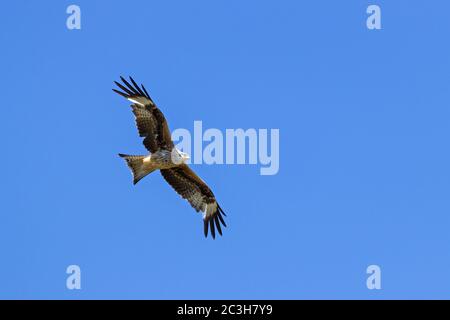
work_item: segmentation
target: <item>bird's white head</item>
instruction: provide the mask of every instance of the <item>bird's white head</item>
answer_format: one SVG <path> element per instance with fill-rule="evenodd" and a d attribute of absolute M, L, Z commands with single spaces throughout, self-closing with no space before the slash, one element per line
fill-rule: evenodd
<path fill-rule="evenodd" d="M 190 156 L 186 153 L 174 148 L 172 152 L 172 162 L 176 164 L 180 164 L 185 162 L 190 159 Z"/>

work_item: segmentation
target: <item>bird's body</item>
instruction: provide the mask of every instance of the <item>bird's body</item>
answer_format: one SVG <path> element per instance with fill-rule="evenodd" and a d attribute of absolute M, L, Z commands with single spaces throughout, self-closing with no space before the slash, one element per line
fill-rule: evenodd
<path fill-rule="evenodd" d="M 174 147 L 171 151 L 163 149 L 157 151 L 157 152 L 148 154 L 147 156 L 137 156 L 121 154 L 118 155 L 125 159 L 128 165 L 133 172 L 134 184 L 147 175 L 152 172 L 159 169 L 159 170 L 170 169 L 178 166 L 188 159 L 189 157 Z"/>
<path fill-rule="evenodd" d="M 206 183 L 193 172 L 185 163 L 189 156 L 175 147 L 171 139 L 170 132 L 164 116 L 151 99 L 144 87 L 140 88 L 130 76 L 131 84 L 121 77 L 125 86 L 115 81 L 116 85 L 124 92 L 114 89 L 114 91 L 133 103 L 131 106 L 133 111 L 140 136 L 144 138 L 144 145 L 151 153 L 147 155 L 131 155 L 119 154 L 127 163 L 133 174 L 134 185 L 147 175 L 156 170 L 160 170 L 163 177 L 175 190 L 179 194 L 190 203 L 195 210 L 203 214 L 205 237 L 208 233 L 208 229 L 211 229 L 211 234 L 215 239 L 215 227 L 221 235 L 221 225 L 226 226 L 223 218 L 225 214 L 217 202 L 214 195 Z"/>
<path fill-rule="evenodd" d="M 144 162 L 149 162 L 154 164 L 154 165 L 158 166 L 158 169 L 169 169 L 173 167 L 177 166 L 180 164 L 180 160 L 183 161 L 182 158 L 178 161 L 174 159 L 173 160 L 173 155 L 180 152 L 180 151 L 175 148 L 170 151 L 166 150 L 161 150 L 153 154 L 149 154 L 145 159 L 144 157 Z"/>

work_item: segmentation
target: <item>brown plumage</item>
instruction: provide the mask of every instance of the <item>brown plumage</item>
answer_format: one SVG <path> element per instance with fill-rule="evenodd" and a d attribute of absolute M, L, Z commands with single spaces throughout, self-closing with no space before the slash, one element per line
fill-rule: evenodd
<path fill-rule="evenodd" d="M 187 200 L 196 211 L 203 213 L 204 229 L 205 238 L 210 228 L 213 239 L 215 237 L 215 229 L 222 236 L 221 224 L 226 227 L 223 216 L 227 216 L 217 202 L 213 193 L 206 183 L 191 170 L 188 165 L 184 163 L 188 158 L 187 154 L 177 150 L 174 146 L 166 119 L 150 97 L 144 86 L 139 87 L 134 80 L 130 77 L 131 84 L 121 76 L 122 83 L 114 82 L 122 91 L 114 89 L 112 90 L 134 103 L 131 105 L 140 137 L 144 137 L 143 144 L 151 154 L 146 156 L 118 155 L 125 159 L 133 174 L 133 180 L 135 184 L 148 174 L 159 169 L 164 178 L 181 197 Z"/>

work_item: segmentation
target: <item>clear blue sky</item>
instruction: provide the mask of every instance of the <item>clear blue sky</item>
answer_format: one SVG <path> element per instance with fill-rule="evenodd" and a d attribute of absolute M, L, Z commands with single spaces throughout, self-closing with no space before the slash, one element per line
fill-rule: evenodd
<path fill-rule="evenodd" d="M 2 4 L 0 13 L 2 106 L 1 149 L 0 298 L 208 298 L 450 298 L 450 153 L 449 149 L 450 89 L 449 1 L 443 1 L 141 1 L 79 1 L 10 1 Z M 128 104 L 110 90 L 120 75 L 131 75 L 145 84 L 173 128 L 192 128 L 194 120 L 202 120 L 204 128 L 280 128 L 280 172 L 273 176 L 261 176 L 257 165 L 196 165 L 192 168 L 209 183 L 228 215 L 224 236 L 215 240 L 203 238 L 201 218 L 155 173 L 133 187 L 129 171 L 116 153 L 144 153 Z M 371 31 L 366 28 L 367 5 L 379 4 L 382 11 L 382 30 Z M 66 266 L 78 264 L 82 271 L 82 290 L 66 290 Z M 382 269 L 382 290 L 366 289 L 366 268 L 373 263 Z M 66 7 L 74 2 L 81 7 L 81 30 L 66 29 Z"/>

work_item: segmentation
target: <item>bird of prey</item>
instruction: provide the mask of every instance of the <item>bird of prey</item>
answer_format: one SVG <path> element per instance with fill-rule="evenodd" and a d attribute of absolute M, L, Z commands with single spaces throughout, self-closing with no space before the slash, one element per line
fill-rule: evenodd
<path fill-rule="evenodd" d="M 121 76 L 123 84 L 114 81 L 121 91 L 114 89 L 112 90 L 133 103 L 131 107 L 133 112 L 140 137 L 144 137 L 143 144 L 150 153 L 146 155 L 134 155 L 118 154 L 125 160 L 133 175 L 134 185 L 147 175 L 156 170 L 160 170 L 163 177 L 182 198 L 186 199 L 197 212 L 202 212 L 204 225 L 204 236 L 208 237 L 208 229 L 211 229 L 211 235 L 215 239 L 215 227 L 222 236 L 221 224 L 226 227 L 224 219 L 222 215 L 226 216 L 208 185 L 189 168 L 185 161 L 189 159 L 188 154 L 180 151 L 174 146 L 166 119 L 163 114 L 153 101 L 144 86 L 139 87 L 134 80 L 130 77 L 131 84 Z"/>

